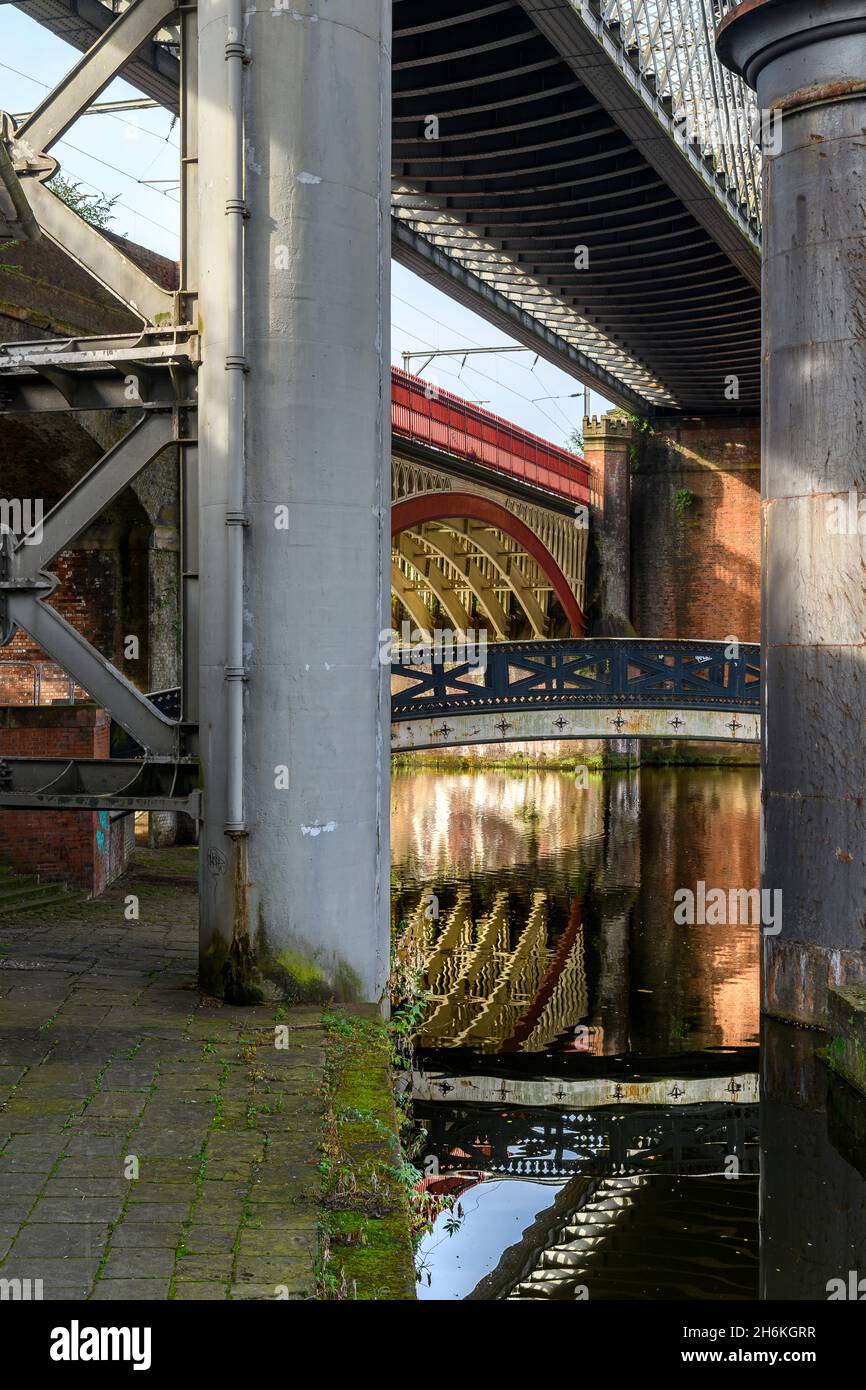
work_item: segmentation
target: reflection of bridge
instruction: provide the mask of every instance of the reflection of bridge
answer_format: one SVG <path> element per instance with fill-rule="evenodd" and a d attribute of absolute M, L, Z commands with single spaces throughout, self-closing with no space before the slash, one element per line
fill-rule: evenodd
<path fill-rule="evenodd" d="M 729 659 L 725 642 L 590 639 L 579 642 L 498 643 L 487 648 L 485 669 L 467 660 L 446 661 L 414 660 L 407 654 L 392 666 L 392 750 L 405 751 L 469 744 L 549 739 L 620 738 L 682 738 L 756 743 L 760 727 L 760 668 L 758 647 L 741 645 L 736 659 Z"/>
<path fill-rule="evenodd" d="M 473 923 L 468 893 L 462 892 L 438 929 L 428 913 L 426 893 L 407 924 L 398 948 L 402 958 L 423 969 L 431 1009 L 416 1038 L 425 1047 L 470 1047 L 478 1051 L 537 1051 L 586 1016 L 588 1007 L 580 903 L 574 899 L 567 927 L 556 945 L 549 945 L 547 893 L 534 891 L 527 920 L 515 931 L 510 920 L 507 892 L 498 893 L 489 913 Z"/>
<path fill-rule="evenodd" d="M 540 1213 L 521 1239 L 503 1253 L 496 1268 L 466 1296 L 471 1300 L 539 1300 L 710 1299 L 755 1298 L 758 1294 L 758 1198 L 756 1174 L 742 1172 L 736 1183 L 716 1174 L 620 1176 L 580 1176 L 569 1181 L 546 1210 Z"/>
<path fill-rule="evenodd" d="M 727 1156 L 735 1156 L 741 1174 L 758 1172 L 757 1117 L 757 1077 L 731 1078 L 743 1090 L 750 1086 L 750 1101 L 718 1101 L 688 1105 L 618 1105 L 571 1110 L 463 1106 L 416 1102 L 416 1116 L 425 1124 L 427 1153 L 435 1157 L 439 1174 L 483 1174 L 544 1180 L 579 1175 L 706 1174 L 723 1172 Z M 666 1080 L 666 1087 L 680 1091 L 682 1083 Z"/>

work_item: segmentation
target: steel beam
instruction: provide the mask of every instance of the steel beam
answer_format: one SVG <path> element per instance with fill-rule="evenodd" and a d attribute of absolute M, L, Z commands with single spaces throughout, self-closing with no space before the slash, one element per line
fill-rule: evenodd
<path fill-rule="evenodd" d="M 114 372 L 99 374 L 46 366 L 41 374 L 33 371 L 4 372 L 0 357 L 0 415 L 111 410 L 137 411 L 171 407 L 176 403 L 175 386 L 167 372 L 136 371 L 136 385 L 133 392 L 124 376 Z M 194 399 L 182 403 L 194 407 Z"/>
<path fill-rule="evenodd" d="M 146 415 L 108 452 L 94 466 L 41 521 L 36 531 L 21 538 L 15 552 L 12 574 L 17 578 L 32 577 L 47 567 L 54 558 L 71 544 L 115 499 L 161 451 L 174 441 L 173 417 L 168 413 Z"/>
<path fill-rule="evenodd" d="M 100 370 L 111 367 L 122 371 L 127 363 L 174 367 L 195 367 L 200 360 L 198 335 L 180 328 L 160 329 L 146 326 L 141 333 L 64 339 L 53 338 L 0 343 L 0 375 L 8 370 L 28 368 L 35 371 L 42 367 Z"/>
<path fill-rule="evenodd" d="M 554 708 L 540 710 L 506 709 L 472 714 L 447 712 L 432 718 L 414 718 L 395 716 L 392 722 L 391 751 L 398 753 L 471 745 L 558 740 L 682 739 L 726 743 L 758 743 L 760 739 L 760 716 L 755 714 L 742 715 L 733 734 L 730 729 L 731 717 L 727 712 L 689 709 L 628 708 L 620 713 L 599 709 L 566 710 L 558 715 Z"/>
<path fill-rule="evenodd" d="M 64 41 L 84 52 L 116 21 L 116 12 L 101 0 L 2 0 L 2 4 L 12 3 L 30 18 L 43 25 Z M 180 72 L 178 60 L 163 43 L 152 42 L 145 45 L 124 68 L 123 79 L 173 112 L 178 113 Z"/>
<path fill-rule="evenodd" d="M 135 811 L 182 811 L 195 816 L 199 808 L 198 765 L 193 761 L 144 761 L 128 759 L 62 759 L 0 757 L 0 808 L 15 809 Z"/>
<path fill-rule="evenodd" d="M 179 753 L 179 726 L 165 718 L 122 674 L 52 607 L 40 595 L 46 587 L 37 581 L 23 580 L 28 588 L 6 589 L 4 581 L 0 581 L 0 596 L 5 595 L 4 605 L 8 620 L 24 629 L 43 650 L 126 729 L 148 753 L 173 758 Z"/>
<path fill-rule="evenodd" d="M 58 503 L 33 532 L 21 538 L 13 548 L 8 537 L 4 537 L 0 565 L 0 640 L 8 641 L 17 625 L 24 629 L 90 695 L 109 710 L 117 720 L 148 752 L 174 757 L 178 750 L 178 724 L 165 718 L 126 678 L 53 608 L 44 601 L 57 585 L 45 569 L 130 483 L 175 437 L 173 417 L 168 414 L 148 414 Z"/>
<path fill-rule="evenodd" d="M 0 139 L 0 240 L 39 240 L 40 232 L 36 220 L 24 194 L 5 145 Z"/>
<path fill-rule="evenodd" d="M 33 177 L 23 180 L 22 187 L 41 231 L 108 291 L 147 323 L 164 327 L 175 320 L 175 295 L 156 283 L 134 262 L 124 255 L 119 246 L 82 218 L 67 204 L 51 192 L 50 186 Z"/>
<path fill-rule="evenodd" d="M 176 0 L 134 0 L 93 43 L 81 59 L 51 91 L 15 133 L 14 144 L 24 153 L 39 157 L 50 149 L 81 114 L 124 68 L 141 47 L 164 23 L 166 19 L 176 8 Z"/>

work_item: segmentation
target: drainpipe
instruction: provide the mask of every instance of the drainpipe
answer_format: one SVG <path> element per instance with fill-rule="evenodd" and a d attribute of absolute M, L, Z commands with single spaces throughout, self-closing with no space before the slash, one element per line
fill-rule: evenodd
<path fill-rule="evenodd" d="M 226 45 L 228 130 L 230 143 L 225 216 L 229 219 L 227 238 L 227 313 L 226 372 L 227 412 L 226 439 L 228 490 L 226 517 L 227 539 L 226 685 L 227 712 L 227 759 L 226 834 L 237 836 L 246 833 L 244 805 L 244 687 L 243 614 L 245 495 L 245 398 L 244 375 L 246 371 L 244 312 L 244 163 L 243 72 L 246 54 L 243 38 L 243 0 L 230 0 L 228 11 L 228 32 Z"/>

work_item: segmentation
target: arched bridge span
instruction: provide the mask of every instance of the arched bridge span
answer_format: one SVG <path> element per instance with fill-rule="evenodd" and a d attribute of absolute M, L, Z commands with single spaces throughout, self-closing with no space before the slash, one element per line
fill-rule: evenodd
<path fill-rule="evenodd" d="M 412 751 L 479 743 L 567 739 L 675 738 L 754 743 L 760 739 L 760 655 L 758 645 L 684 640 L 624 639 L 587 639 L 583 640 L 498 643 L 434 654 L 420 643 L 413 651 L 401 650 L 392 666 L 392 751 Z"/>

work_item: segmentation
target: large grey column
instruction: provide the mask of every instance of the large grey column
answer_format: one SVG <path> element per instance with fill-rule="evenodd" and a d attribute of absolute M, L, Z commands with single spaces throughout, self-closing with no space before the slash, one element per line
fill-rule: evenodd
<path fill-rule="evenodd" d="M 860 0 L 750 0 L 726 19 L 716 40 L 720 58 L 756 89 L 761 110 L 781 114 L 781 132 L 767 119 L 768 152 L 764 162 L 762 651 L 764 667 L 763 795 L 763 886 L 782 891 L 783 931 L 764 939 L 763 1002 L 769 1014 L 817 1025 L 825 1020 L 827 984 L 864 981 L 866 970 L 866 513 L 866 430 L 866 223 L 863 218 L 866 172 L 866 9 Z"/>
<path fill-rule="evenodd" d="M 202 367 L 200 389 L 201 750 L 205 815 L 200 850 L 202 987 L 242 1002 L 272 984 L 292 998 L 340 997 L 377 1003 L 383 996 L 389 960 L 389 672 L 377 659 L 379 633 L 390 626 L 390 418 L 389 327 L 390 0 L 244 0 L 240 35 L 230 0 L 200 0 L 200 159 Z M 236 43 L 246 48 L 243 76 L 244 319 L 245 482 L 239 514 L 232 406 L 238 381 L 237 286 L 231 268 L 239 231 L 232 160 Z M 241 619 L 244 688 L 242 742 L 233 708 Z M 244 535 L 243 611 L 230 577 L 239 535 Z"/>

